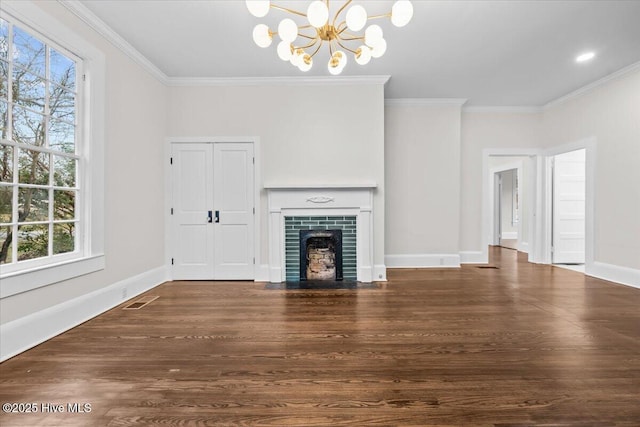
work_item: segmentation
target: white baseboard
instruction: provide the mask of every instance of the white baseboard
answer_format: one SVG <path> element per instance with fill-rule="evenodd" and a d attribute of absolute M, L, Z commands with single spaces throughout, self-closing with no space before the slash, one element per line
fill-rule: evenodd
<path fill-rule="evenodd" d="M 403 254 L 401 255 L 385 255 L 385 261 L 387 268 L 455 268 L 460 267 L 460 254 Z"/>
<path fill-rule="evenodd" d="M 270 278 L 270 269 L 268 264 L 261 264 L 255 268 L 255 272 L 254 281 L 259 282 L 269 282 Z"/>
<path fill-rule="evenodd" d="M 640 270 L 598 262 L 594 262 L 592 265 L 587 267 L 586 275 L 595 277 L 601 279 L 615 282 L 640 289 Z"/>
<path fill-rule="evenodd" d="M 374 265 L 374 273 L 373 280 L 374 282 L 381 281 L 387 281 L 387 271 L 386 273 L 387 266 L 385 265 Z"/>
<path fill-rule="evenodd" d="M 488 253 L 480 251 L 460 251 L 460 264 L 488 264 Z"/>
<path fill-rule="evenodd" d="M 163 266 L 113 284 L 90 293 L 4 324 L 0 326 L 0 361 L 4 361 L 99 315 L 129 299 L 149 290 L 166 281 L 167 277 L 167 269 Z"/>
<path fill-rule="evenodd" d="M 270 267 L 269 265 L 269 281 L 272 283 L 281 283 L 283 280 L 282 268 L 278 267 Z"/>
<path fill-rule="evenodd" d="M 517 250 L 524 253 L 529 253 L 529 246 L 528 242 L 526 242 L 518 241 L 517 246 Z"/>
<path fill-rule="evenodd" d="M 516 231 L 514 232 L 502 232 L 501 235 L 501 239 L 506 239 L 513 240 L 518 239 L 518 232 Z"/>

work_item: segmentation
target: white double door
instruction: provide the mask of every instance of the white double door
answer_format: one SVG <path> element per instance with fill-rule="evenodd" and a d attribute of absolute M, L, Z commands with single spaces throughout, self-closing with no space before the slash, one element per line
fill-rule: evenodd
<path fill-rule="evenodd" d="M 172 271 L 174 280 L 254 280 L 254 160 L 252 143 L 172 143 Z"/>

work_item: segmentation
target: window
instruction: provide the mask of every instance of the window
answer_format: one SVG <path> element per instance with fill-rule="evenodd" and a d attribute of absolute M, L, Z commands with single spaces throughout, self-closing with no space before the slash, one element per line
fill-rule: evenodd
<path fill-rule="evenodd" d="M 105 59 L 103 53 L 31 1 L 0 2 L 0 298 L 103 269 L 104 265 L 104 162 L 104 147 Z"/>
<path fill-rule="evenodd" d="M 51 262 L 58 255 L 80 252 L 78 233 L 78 213 L 76 207 L 79 201 L 78 172 L 78 156 L 76 152 L 77 86 L 76 81 L 81 60 L 11 22 L 0 20 L 0 130 L 2 137 L 0 144 L 0 264 L 19 264 L 26 261 Z"/>

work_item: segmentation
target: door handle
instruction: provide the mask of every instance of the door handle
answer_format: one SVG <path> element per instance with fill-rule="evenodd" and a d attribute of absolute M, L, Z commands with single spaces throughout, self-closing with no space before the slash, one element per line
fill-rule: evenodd
<path fill-rule="evenodd" d="M 212 210 L 208 211 L 207 221 L 208 223 L 212 223 L 213 220 L 212 215 L 212 211 L 210 211 Z"/>
<path fill-rule="evenodd" d="M 215 213 L 214 221 L 215 223 L 219 223 L 220 221 L 220 215 L 218 210 L 216 210 Z"/>

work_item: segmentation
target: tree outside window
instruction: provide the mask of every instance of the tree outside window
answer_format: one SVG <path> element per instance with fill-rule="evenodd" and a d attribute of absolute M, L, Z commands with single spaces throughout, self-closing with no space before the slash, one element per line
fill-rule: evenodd
<path fill-rule="evenodd" d="M 77 237 L 79 200 L 77 143 L 76 138 L 77 108 L 76 75 L 78 59 L 7 20 L 0 20 L 0 264 L 12 264 L 30 260 L 50 258 L 79 250 Z"/>

